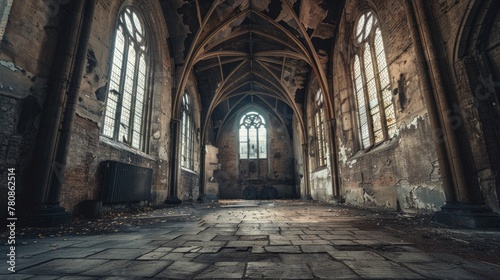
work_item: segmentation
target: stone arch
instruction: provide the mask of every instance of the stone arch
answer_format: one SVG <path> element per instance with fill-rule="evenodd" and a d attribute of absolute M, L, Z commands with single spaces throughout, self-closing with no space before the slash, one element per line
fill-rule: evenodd
<path fill-rule="evenodd" d="M 453 51 L 454 73 L 458 84 L 457 89 L 457 96 L 462 108 L 464 121 L 469 139 L 476 139 L 470 141 L 469 146 L 474 168 L 474 174 L 477 178 L 485 201 L 494 211 L 500 211 L 499 203 L 500 185 L 496 174 L 500 172 L 500 76 L 498 68 L 500 64 L 500 34 L 497 30 L 500 25 L 500 3 L 496 1 L 472 1 L 468 8 L 468 14 L 464 18 L 456 38 Z M 488 160 L 481 160 L 481 157 Z"/>

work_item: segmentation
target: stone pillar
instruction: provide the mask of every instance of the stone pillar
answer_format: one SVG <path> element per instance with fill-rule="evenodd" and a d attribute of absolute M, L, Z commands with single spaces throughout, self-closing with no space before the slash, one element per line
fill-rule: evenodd
<path fill-rule="evenodd" d="M 31 167 L 33 177 L 28 185 L 23 198 L 27 202 L 25 214 L 21 222 L 31 226 L 55 226 L 67 222 L 71 215 L 60 204 L 60 198 L 64 179 L 64 175 L 69 149 L 76 106 L 80 90 L 82 75 L 85 65 L 89 39 L 92 28 L 96 0 L 91 1 L 71 2 L 64 6 L 70 16 L 61 20 L 62 29 L 56 51 L 61 55 L 54 58 L 47 96 L 44 105 L 44 110 L 36 142 L 38 149 L 34 151 Z"/>
<path fill-rule="evenodd" d="M 423 0 L 417 0 L 413 1 L 407 0 L 405 6 L 411 37 L 416 55 L 417 66 L 421 75 L 423 93 L 427 108 L 431 125 L 434 132 L 434 139 L 445 193 L 447 202 L 435 215 L 437 222 L 453 226 L 477 228 L 500 227 L 500 216 L 494 213 L 481 201 L 475 201 L 465 179 L 465 175 L 457 137 L 450 121 L 446 113 L 450 111 L 447 94 L 438 59 L 438 52 L 433 41 L 430 23 L 430 16 L 427 11 Z"/>
<path fill-rule="evenodd" d="M 206 162 L 205 164 L 206 158 L 206 147 L 204 144 L 200 144 L 200 166 L 199 187 L 199 195 L 197 201 L 198 202 L 203 202 L 205 185 L 206 175 Z M 205 137 L 199 137 L 203 139 Z M 200 141 L 201 143 L 204 141 Z"/>
<path fill-rule="evenodd" d="M 310 176 L 309 159 L 308 144 L 302 144 L 302 148 L 304 172 L 304 179 L 303 177 L 304 183 L 304 194 L 302 198 L 305 200 L 312 200 L 310 185 Z"/>
<path fill-rule="evenodd" d="M 170 170 L 170 183 L 168 191 L 168 195 L 165 204 L 178 204 L 182 202 L 178 197 L 178 182 L 180 167 L 179 169 L 179 164 L 181 145 L 181 132 L 181 121 L 176 119 L 171 119 L 170 128 L 171 143 Z"/>
<path fill-rule="evenodd" d="M 335 135 L 336 123 L 336 119 L 332 118 L 326 123 L 329 123 L 329 127 L 330 159 L 331 163 L 332 181 L 333 195 L 335 200 L 342 201 L 342 195 L 340 187 L 340 178 L 338 175 L 339 171 L 337 147 Z"/>

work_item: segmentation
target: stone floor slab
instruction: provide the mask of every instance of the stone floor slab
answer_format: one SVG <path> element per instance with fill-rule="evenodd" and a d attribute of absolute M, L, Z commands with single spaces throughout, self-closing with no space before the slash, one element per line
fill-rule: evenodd
<path fill-rule="evenodd" d="M 220 235 L 216 236 L 213 240 L 214 241 L 235 241 L 239 239 L 239 236 L 233 235 Z"/>
<path fill-rule="evenodd" d="M 21 270 L 22 273 L 37 275 L 43 275 L 47 274 L 52 275 L 57 275 L 61 276 L 78 274 L 91 269 L 95 267 L 103 264 L 107 262 L 107 260 L 101 260 L 79 259 L 56 259 L 51 261 L 40 264 L 27 269 Z"/>
<path fill-rule="evenodd" d="M 100 277 L 86 276 L 78 276 L 72 275 L 74 276 L 66 276 L 59 278 L 56 279 L 60 280 L 99 280 L 97 279 L 102 280 L 104 279 Z M 42 280 L 39 278 L 35 279 L 38 280 Z M 35 280 L 34 278 L 33 280 Z"/>
<path fill-rule="evenodd" d="M 415 263 L 436 262 L 436 259 L 424 253 L 404 252 L 380 252 L 379 254 L 384 257 L 390 260 L 395 262 L 406 263 Z"/>
<path fill-rule="evenodd" d="M 327 240 L 353 240 L 357 238 L 352 234 L 323 234 L 318 236 L 321 238 Z"/>
<path fill-rule="evenodd" d="M 199 251 L 203 247 L 199 246 L 184 246 L 176 248 L 171 252 L 176 253 L 195 253 Z"/>
<path fill-rule="evenodd" d="M 267 241 L 229 241 L 226 246 L 227 247 L 245 247 L 260 246 L 264 246 L 268 245 L 269 242 Z"/>
<path fill-rule="evenodd" d="M 200 255 L 199 253 L 174 253 L 172 252 L 167 254 L 159 259 L 163 260 L 182 261 L 192 261 L 192 260 Z"/>
<path fill-rule="evenodd" d="M 277 279 L 314 279 L 313 275 L 305 264 L 293 264 L 293 265 L 281 263 L 267 262 L 248 262 L 245 277 L 252 279 L 270 278 Z"/>
<path fill-rule="evenodd" d="M 110 276 L 133 277 L 152 277 L 159 273 L 172 263 L 171 261 L 138 261 L 116 260 L 112 260 L 106 263 L 89 270 L 83 273 L 84 275 L 97 276 Z"/>
<path fill-rule="evenodd" d="M 150 249 L 108 249 L 96 254 L 91 256 L 88 258 L 97 259 L 119 260 L 132 260 L 137 258 L 151 251 Z"/>
<path fill-rule="evenodd" d="M 297 254 L 301 253 L 301 250 L 299 246 L 266 246 L 264 247 L 267 252 L 276 253 L 293 253 Z"/>
<path fill-rule="evenodd" d="M 211 265 L 199 275 L 194 278 L 196 279 L 239 279 L 243 278 L 245 271 L 246 263 L 242 262 L 217 262 Z"/>
<path fill-rule="evenodd" d="M 424 279 L 426 278 L 412 271 L 405 267 L 399 265 L 395 263 L 389 261 L 367 260 L 358 260 L 356 261 L 344 261 L 345 264 L 358 275 L 365 279 Z"/>
<path fill-rule="evenodd" d="M 291 240 L 291 243 L 294 245 L 317 245 L 321 244 L 326 245 L 330 245 L 331 243 L 327 240 Z"/>
<path fill-rule="evenodd" d="M 432 263 L 405 263 L 404 265 L 416 272 L 428 278 L 435 279 L 452 279 L 471 280 L 488 279 L 481 276 L 465 270 L 454 264 L 439 262 L 434 262 Z"/>
<path fill-rule="evenodd" d="M 161 272 L 156 275 L 155 274 L 155 278 L 170 279 L 189 279 L 195 276 L 209 266 L 207 264 L 191 262 L 181 261 L 176 261 Z"/>
<path fill-rule="evenodd" d="M 336 251 L 336 250 L 333 246 L 329 245 L 301 245 L 300 247 L 303 253 L 316 253 L 325 252 Z"/>
<path fill-rule="evenodd" d="M 383 257 L 373 252 L 369 251 L 329 251 L 328 254 L 334 258 L 334 259 L 344 261 L 357 261 L 361 260 L 372 261 L 384 261 Z"/>
<path fill-rule="evenodd" d="M 325 253 L 311 253 L 309 254 L 280 254 L 280 257 L 283 263 L 290 264 L 309 264 L 317 262 L 330 262 L 334 260 L 327 254 Z"/>
<path fill-rule="evenodd" d="M 332 261 L 325 261 L 321 262 L 311 262 L 309 265 L 312 271 L 313 276 L 319 279 L 361 279 L 357 274 L 342 262 Z"/>
<path fill-rule="evenodd" d="M 470 260 L 472 261 L 466 261 L 462 264 L 462 268 L 463 268 L 475 274 L 480 275 L 483 277 L 490 279 L 500 278 L 500 264 L 494 264 L 481 261 L 474 261 Z"/>
<path fill-rule="evenodd" d="M 159 251 L 155 251 L 157 250 L 150 252 L 143 255 L 136 259 L 139 260 L 158 260 L 166 255 L 169 252 Z"/>

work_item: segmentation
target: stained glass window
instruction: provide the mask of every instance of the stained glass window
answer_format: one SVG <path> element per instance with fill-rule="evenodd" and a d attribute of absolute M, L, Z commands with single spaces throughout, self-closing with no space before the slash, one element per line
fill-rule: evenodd
<path fill-rule="evenodd" d="M 378 20 L 372 10 L 361 15 L 355 28 L 355 51 L 353 66 L 353 85 L 357 110 L 358 131 L 361 148 L 365 149 L 373 145 L 394 137 L 397 133 L 394 105 L 390 88 L 390 82 L 382 36 Z"/>

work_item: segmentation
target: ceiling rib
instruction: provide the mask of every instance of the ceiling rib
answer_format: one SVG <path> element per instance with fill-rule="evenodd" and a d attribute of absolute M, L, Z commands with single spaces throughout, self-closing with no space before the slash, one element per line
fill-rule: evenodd
<path fill-rule="evenodd" d="M 200 72 L 211 69 L 215 67 L 217 67 L 221 64 L 223 65 L 231 63 L 240 61 L 248 58 L 244 57 L 238 57 L 229 59 L 221 60 L 219 55 L 218 58 L 221 61 L 219 62 L 207 64 L 201 66 L 197 66 L 196 72 Z"/>
<path fill-rule="evenodd" d="M 181 77 L 178 85 L 177 86 L 177 90 L 173 102 L 173 112 L 174 116 L 178 115 L 180 108 L 180 102 L 182 94 L 184 90 L 189 74 L 192 70 L 192 66 L 194 65 L 193 61 L 194 57 L 192 55 L 195 49 L 194 47 L 197 43 L 201 34 L 201 30 L 205 30 L 204 29 L 209 19 L 216 8 L 222 0 L 215 0 L 209 10 L 206 17 L 201 25 L 199 29 L 196 33 L 195 37 L 186 56 L 186 61 L 182 70 Z"/>

